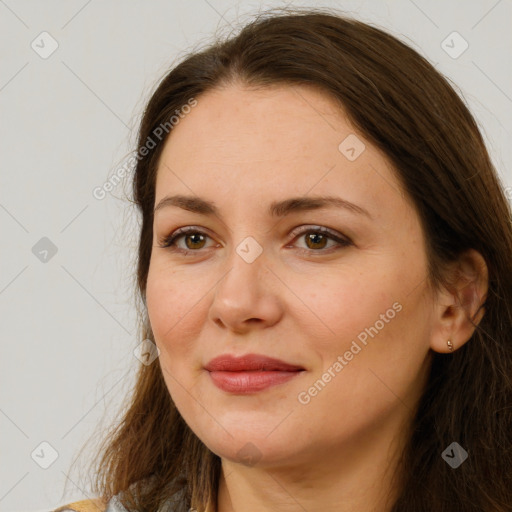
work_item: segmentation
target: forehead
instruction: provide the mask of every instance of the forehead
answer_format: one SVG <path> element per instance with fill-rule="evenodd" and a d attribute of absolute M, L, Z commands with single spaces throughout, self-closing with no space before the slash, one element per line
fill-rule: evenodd
<path fill-rule="evenodd" d="M 257 204 L 266 197 L 269 201 L 290 195 L 323 194 L 339 193 L 348 201 L 365 203 L 368 210 L 375 210 L 386 206 L 400 215 L 399 206 L 408 207 L 403 202 L 403 193 L 387 158 L 354 129 L 339 103 L 316 88 L 301 85 L 269 87 L 254 89 L 236 85 L 212 90 L 196 98 L 197 104 L 173 129 L 165 144 L 159 163 L 156 187 L 156 203 L 168 193 L 182 193 L 223 197 L 227 200 L 246 202 L 249 197 L 258 199 Z M 345 152 L 352 147 L 356 150 L 351 153 Z"/>
<path fill-rule="evenodd" d="M 311 149 L 318 151 L 321 145 L 326 150 L 337 150 L 336 142 L 343 133 L 351 130 L 340 107 L 334 101 L 310 86 L 275 86 L 256 89 L 238 85 L 231 85 L 226 87 L 211 90 L 197 98 L 198 105 L 174 127 L 166 144 L 166 149 L 180 152 L 179 157 L 196 159 L 208 157 L 232 161 L 236 158 L 244 158 L 244 152 L 263 160 L 283 160 L 296 159 L 306 156 Z M 190 138 L 193 132 L 193 143 Z"/>

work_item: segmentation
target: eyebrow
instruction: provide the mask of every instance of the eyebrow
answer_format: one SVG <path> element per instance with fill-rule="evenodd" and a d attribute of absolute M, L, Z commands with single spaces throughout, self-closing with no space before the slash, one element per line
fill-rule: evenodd
<path fill-rule="evenodd" d="M 336 196 L 320 196 L 296 197 L 272 202 L 269 207 L 268 214 L 273 217 L 283 217 L 295 212 L 307 211 L 330 207 L 340 208 L 358 214 L 364 215 L 371 219 L 371 215 L 367 210 L 360 206 Z M 208 216 L 211 215 L 219 216 L 219 210 L 216 205 L 212 202 L 196 196 L 174 195 L 164 197 L 154 209 L 154 213 L 164 208 L 173 206 L 199 214 Z"/>

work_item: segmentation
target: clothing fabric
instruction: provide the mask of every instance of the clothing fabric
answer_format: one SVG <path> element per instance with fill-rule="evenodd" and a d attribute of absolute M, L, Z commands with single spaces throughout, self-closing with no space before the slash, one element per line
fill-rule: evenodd
<path fill-rule="evenodd" d="M 87 500 L 83 500 L 70 503 L 60 507 L 51 512 L 106 512 L 106 507 L 105 503 L 100 500 L 96 499 L 89 499 Z"/>
<path fill-rule="evenodd" d="M 120 503 L 119 495 L 115 495 L 106 505 L 98 499 L 83 500 L 65 505 L 54 510 L 51 512 L 130 512 Z M 189 508 L 185 500 L 178 494 L 164 503 L 156 512 L 190 512 L 194 510 Z M 213 508 L 209 505 L 206 512 L 213 512 Z"/>
<path fill-rule="evenodd" d="M 109 502 L 105 512 L 127 512 L 127 510 L 119 501 L 117 496 L 114 496 Z"/>
<path fill-rule="evenodd" d="M 108 502 L 105 509 L 105 504 L 100 502 L 99 500 L 83 500 L 67 504 L 54 510 L 53 512 L 129 512 L 121 503 L 117 495 Z M 170 512 L 176 510 L 176 508 L 170 508 L 170 502 L 165 508 L 161 508 L 158 512 Z"/>

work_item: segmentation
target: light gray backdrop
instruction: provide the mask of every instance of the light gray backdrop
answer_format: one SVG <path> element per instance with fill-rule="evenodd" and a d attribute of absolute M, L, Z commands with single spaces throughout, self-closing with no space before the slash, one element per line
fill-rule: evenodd
<path fill-rule="evenodd" d="M 0 196 L 0 326 L 2 333 L 0 400 L 0 511 L 46 511 L 65 502 L 90 496 L 79 470 L 71 471 L 71 464 L 86 440 L 96 431 L 101 436 L 133 381 L 134 371 L 140 363 L 132 352 L 138 344 L 132 282 L 138 222 L 123 198 L 128 186 L 119 185 L 103 199 L 96 199 L 92 192 L 124 163 L 145 99 L 163 73 L 185 50 L 207 40 L 220 26 L 221 34 L 264 6 L 283 6 L 285 2 L 211 0 L 165 1 L 74 0 L 70 1 L 0 0 L 0 143 L 1 153 Z M 512 0 L 380 0 L 354 1 L 342 0 L 311 4 L 337 7 L 363 20 L 382 26 L 414 46 L 460 87 L 465 98 L 482 127 L 497 168 L 506 185 L 511 185 L 512 69 Z M 84 453 L 79 469 L 89 460 L 91 443 Z"/>

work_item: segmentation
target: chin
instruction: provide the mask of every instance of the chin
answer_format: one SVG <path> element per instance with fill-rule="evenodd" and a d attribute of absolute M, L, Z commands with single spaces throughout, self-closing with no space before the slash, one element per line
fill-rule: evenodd
<path fill-rule="evenodd" d="M 217 428 L 206 427 L 205 431 L 193 429 L 201 441 L 214 453 L 223 459 L 248 466 L 270 466 L 289 462 L 292 457 L 298 454 L 298 446 L 290 443 L 291 436 L 287 433 L 283 436 L 283 432 L 271 432 L 277 426 L 275 422 L 272 427 L 266 426 L 264 430 L 247 428 L 240 426 L 233 428 L 223 424 L 226 430 L 217 424 Z"/>

